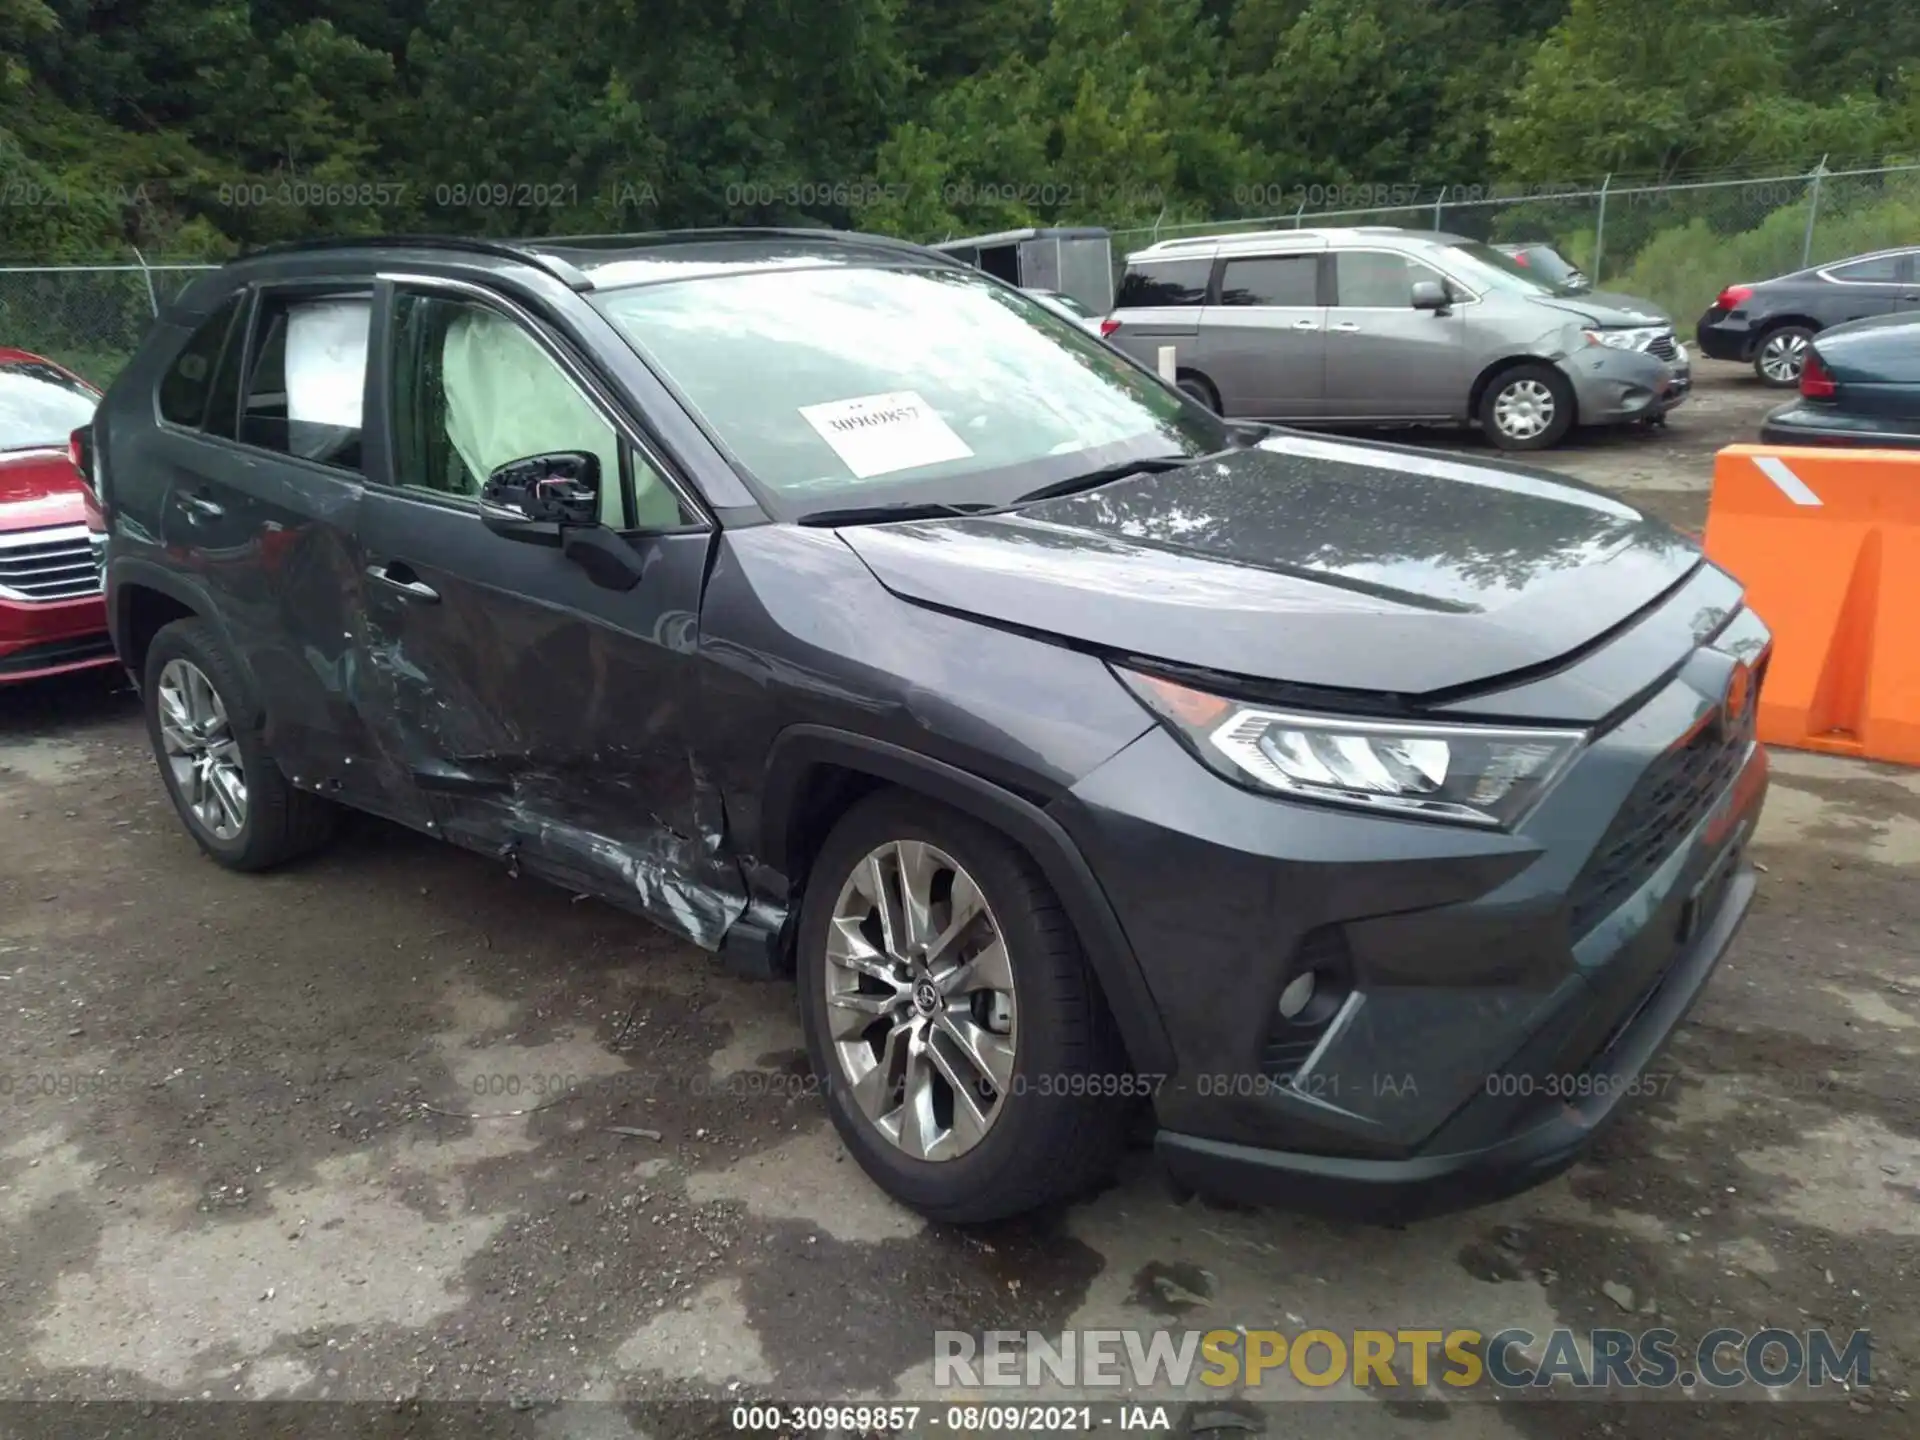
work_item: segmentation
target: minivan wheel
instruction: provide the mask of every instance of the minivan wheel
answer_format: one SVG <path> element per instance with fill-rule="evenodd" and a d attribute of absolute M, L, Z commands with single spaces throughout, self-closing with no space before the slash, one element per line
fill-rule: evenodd
<path fill-rule="evenodd" d="M 234 667 L 203 620 L 190 619 L 171 622 L 156 634 L 146 656 L 143 699 L 150 739 L 167 791 L 191 836 L 208 855 L 229 868 L 241 871 L 263 870 L 309 852 L 330 838 L 337 812 L 325 799 L 293 788 L 262 747 L 256 713 Z"/>
<path fill-rule="evenodd" d="M 1181 374 L 1176 381 L 1177 388 L 1192 400 L 1216 414 L 1220 413 L 1220 403 L 1218 397 L 1210 383 L 1202 377 L 1191 374 Z"/>
<path fill-rule="evenodd" d="M 814 1072 L 823 1081 L 834 1126 L 867 1174 L 892 1197 L 936 1220 L 965 1223 L 1003 1218 L 1072 1196 L 1106 1175 L 1124 1144 L 1137 1093 L 1110 1015 L 1060 901 L 1025 853 L 973 818 L 902 791 L 886 789 L 860 802 L 838 822 L 811 867 L 801 910 L 798 963 L 802 1020 Z"/>
<path fill-rule="evenodd" d="M 1555 367 L 1530 363 L 1502 372 L 1487 387 L 1481 401 L 1480 418 L 1483 429 L 1498 448 L 1517 451 L 1546 449 L 1558 443 L 1570 430 L 1575 420 L 1575 404 L 1570 383 Z"/>
<path fill-rule="evenodd" d="M 1774 388 L 1790 388 L 1798 386 L 1810 342 L 1814 333 L 1810 328 L 1798 325 L 1785 325 L 1767 332 L 1755 352 L 1753 362 L 1756 374 L 1763 383 Z"/>

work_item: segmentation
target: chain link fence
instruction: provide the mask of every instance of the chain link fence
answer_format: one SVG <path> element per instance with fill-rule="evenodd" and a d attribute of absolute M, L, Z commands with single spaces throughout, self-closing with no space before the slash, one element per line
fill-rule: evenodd
<path fill-rule="evenodd" d="M 1824 162 L 1808 172 L 1642 184 L 1609 178 L 1597 184 L 1450 186 L 1426 193 L 1415 187 L 1258 187 L 1234 198 L 1242 204 L 1296 199 L 1293 208 L 1241 218 L 1115 230 L 1114 259 L 1159 240 L 1180 236 L 1316 226 L 1377 225 L 1439 229 L 1491 243 L 1548 242 L 1603 287 L 1654 302 L 1684 325 L 1706 308 L 1722 287 L 1881 248 L 1920 243 L 1920 163 L 1831 170 Z M 101 265 L 0 266 L 0 344 L 46 354 L 104 386 L 119 371 L 162 306 L 209 265 L 145 263 L 138 254 Z M 1370 202 L 1345 208 L 1307 208 L 1346 201 Z"/>
<path fill-rule="evenodd" d="M 1547 243 L 1585 271 L 1597 286 L 1651 300 L 1685 323 L 1707 308 L 1721 288 L 1877 249 L 1920 243 L 1920 164 L 1830 170 L 1824 163 L 1805 173 L 1642 184 L 1607 179 L 1595 185 L 1448 186 L 1424 195 L 1414 187 L 1295 187 L 1299 202 L 1291 212 L 1114 231 L 1115 260 L 1158 240 L 1194 235 L 1315 227 L 1387 226 L 1441 230 L 1490 243 Z M 1308 209 L 1308 200 L 1390 198 L 1394 203 L 1363 208 Z"/>
<path fill-rule="evenodd" d="M 0 346 L 28 350 L 54 360 L 99 385 L 106 386 L 127 361 L 162 308 L 209 265 L 169 265 L 117 264 L 97 266 L 0 266 Z"/>

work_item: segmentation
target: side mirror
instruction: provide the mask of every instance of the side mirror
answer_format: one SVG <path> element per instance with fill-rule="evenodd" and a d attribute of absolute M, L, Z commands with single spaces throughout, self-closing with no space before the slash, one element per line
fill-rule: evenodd
<path fill-rule="evenodd" d="M 494 469 L 480 488 L 479 515 L 488 529 L 505 538 L 557 547 L 562 544 L 562 530 L 568 527 L 589 527 L 599 525 L 600 467 L 598 457 L 589 452 L 552 452 L 511 461 Z"/>
<path fill-rule="evenodd" d="M 1450 300 L 1446 288 L 1439 282 L 1431 280 L 1417 280 L 1411 286 L 1411 304 L 1413 309 L 1440 312 L 1450 309 Z"/>

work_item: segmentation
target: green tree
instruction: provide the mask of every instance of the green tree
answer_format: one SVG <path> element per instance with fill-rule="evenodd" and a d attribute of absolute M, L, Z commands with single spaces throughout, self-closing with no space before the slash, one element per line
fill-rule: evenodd
<path fill-rule="evenodd" d="M 1796 94 L 1786 22 L 1776 15 L 1757 14 L 1734 0 L 1698 0 L 1681 7 L 1664 0 L 1572 0 L 1567 17 L 1542 42 L 1494 126 L 1495 157 L 1509 173 L 1528 176 L 1596 176 L 1607 171 L 1666 177 L 1685 171 L 1788 161 L 1807 163 L 1825 152 L 1858 154 L 1884 143 L 1887 111 L 1869 92 L 1803 99 Z"/>

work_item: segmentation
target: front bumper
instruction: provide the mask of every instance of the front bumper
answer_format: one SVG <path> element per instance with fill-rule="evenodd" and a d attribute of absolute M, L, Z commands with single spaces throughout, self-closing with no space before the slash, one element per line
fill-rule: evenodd
<path fill-rule="evenodd" d="M 1744 917 L 1755 882 L 1739 857 L 1765 797 L 1768 760 L 1749 730 L 1722 734 L 1716 651 L 1698 651 L 1632 714 L 1597 736 L 1516 834 L 1406 821 L 1277 800 L 1220 781 L 1163 729 L 1142 737 L 1052 807 L 1099 878 L 1139 961 L 1175 1058 L 1154 1099 L 1166 1165 L 1193 1187 L 1242 1199 L 1392 1221 L 1442 1211 L 1528 1187 L 1568 1165 L 1625 1100 L 1652 1087 L 1645 1069 L 1699 992 Z M 1277 1016 L 1279 993 L 1307 967 L 1322 975 L 1337 1006 L 1303 1028 Z M 1752 660 L 1765 651 L 1766 630 L 1743 610 L 1719 641 Z"/>
<path fill-rule="evenodd" d="M 1627 351 L 1589 345 L 1559 363 L 1573 384 L 1580 423 L 1590 425 L 1618 424 L 1661 417 L 1685 401 L 1692 388 L 1691 365 L 1684 357 L 1670 363 L 1643 351 Z"/>
<path fill-rule="evenodd" d="M 1573 1164 L 1630 1098 L 1664 1094 L 1670 1078 L 1650 1072 L 1654 1060 L 1691 1008 L 1748 913 L 1757 885 L 1752 867 L 1735 861 L 1706 928 L 1677 958 L 1612 1044 L 1579 1071 L 1515 1082 L 1534 1094 L 1535 1106 L 1505 1138 L 1473 1150 L 1429 1153 L 1398 1159 L 1373 1159 L 1286 1153 L 1164 1131 L 1157 1136 L 1156 1149 L 1172 1177 L 1197 1191 L 1377 1223 L 1403 1223 L 1499 1200 L 1549 1180 Z M 1488 1076 L 1489 1092 L 1505 1089 L 1506 1074 Z"/>
<path fill-rule="evenodd" d="M 104 601 L 98 594 L 59 602 L 24 603 L 0 598 L 0 685 L 37 679 L 74 671 L 106 667 L 118 663 L 108 635 Z"/>

